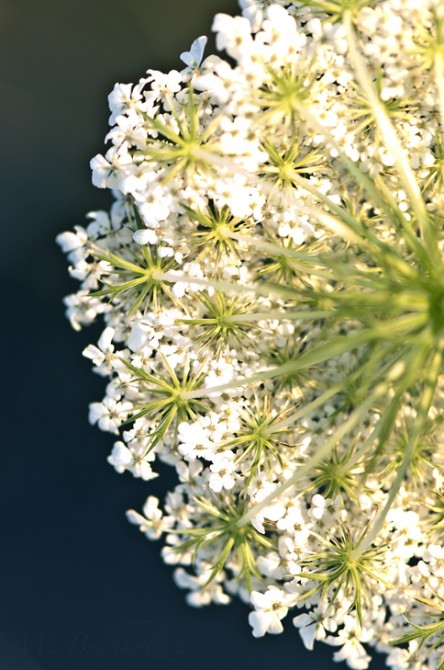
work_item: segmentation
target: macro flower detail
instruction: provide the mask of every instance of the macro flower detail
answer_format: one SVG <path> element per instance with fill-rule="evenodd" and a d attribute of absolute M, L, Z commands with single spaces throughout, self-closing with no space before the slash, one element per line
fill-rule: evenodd
<path fill-rule="evenodd" d="M 65 299 L 68 319 L 76 330 L 102 319 L 103 335 L 83 351 L 97 373 L 108 380 L 104 399 L 90 404 L 90 422 L 117 436 L 107 461 L 118 471 L 145 480 L 148 494 L 142 513 L 130 509 L 128 519 L 150 539 L 163 540 L 162 556 L 191 605 L 228 604 L 236 595 L 253 608 L 248 617 L 254 638 L 281 632 L 289 619 L 309 650 L 319 641 L 334 647 L 333 659 L 358 670 L 368 668 L 373 650 L 385 653 L 389 668 L 444 669 L 444 555 L 442 551 L 444 430 L 444 6 L 440 0 L 240 0 L 242 16 L 216 15 L 213 26 L 220 55 L 205 56 L 206 37 L 199 37 L 180 57 L 186 67 L 166 73 L 150 69 L 136 85 L 117 83 L 109 97 L 110 121 L 106 152 L 91 161 L 94 185 L 114 191 L 111 212 L 90 212 L 88 225 L 60 234 L 57 239 L 80 290 Z M 176 469 L 177 484 L 162 503 L 149 489 L 158 460 Z"/>

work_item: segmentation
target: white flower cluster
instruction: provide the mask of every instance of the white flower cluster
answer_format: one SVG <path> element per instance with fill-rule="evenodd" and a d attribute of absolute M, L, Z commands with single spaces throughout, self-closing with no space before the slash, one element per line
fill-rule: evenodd
<path fill-rule="evenodd" d="M 157 459 L 175 467 L 179 482 L 160 508 L 158 499 L 149 495 L 142 514 L 130 509 L 127 518 L 152 540 L 164 537 L 163 559 L 175 567 L 175 579 L 193 606 L 228 602 L 236 594 L 253 606 L 249 619 L 255 637 L 281 632 L 289 610 L 307 649 L 318 639 L 337 648 L 333 658 L 357 670 L 369 667 L 371 647 L 386 653 L 392 670 L 443 668 L 444 612 L 444 475 L 444 257 L 444 4 L 434 0 L 241 0 L 243 16 L 216 15 L 213 26 L 218 49 L 230 57 L 203 56 L 206 40 L 201 36 L 181 58 L 186 68 L 165 74 L 151 69 L 137 84 L 117 84 L 108 98 L 111 112 L 107 152 L 92 159 L 94 185 L 114 190 L 112 212 L 91 212 L 89 224 L 57 237 L 81 290 L 66 298 L 67 315 L 76 330 L 102 316 L 106 326 L 98 342 L 84 350 L 98 374 L 108 378 L 105 398 L 90 406 L 90 422 L 118 436 L 108 460 L 116 470 L 150 481 Z"/>

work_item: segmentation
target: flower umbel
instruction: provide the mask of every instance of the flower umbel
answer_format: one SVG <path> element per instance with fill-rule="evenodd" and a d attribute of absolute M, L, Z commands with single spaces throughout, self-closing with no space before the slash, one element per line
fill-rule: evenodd
<path fill-rule="evenodd" d="M 385 652 L 392 670 L 443 668 L 444 555 L 442 548 L 444 478 L 443 369 L 444 343 L 444 9 L 438 0 L 241 0 L 243 16 L 215 16 L 216 45 L 230 58 L 203 55 L 206 39 L 200 36 L 181 57 L 187 68 L 165 74 L 151 69 L 136 85 L 117 84 L 110 97 L 110 148 L 91 162 L 95 185 L 114 190 L 112 213 L 95 212 L 87 226 L 57 237 L 81 290 L 65 299 L 69 319 L 76 330 L 102 316 L 106 327 L 97 344 L 84 349 L 98 374 L 109 377 L 105 398 L 90 406 L 90 421 L 119 437 L 108 459 L 118 473 L 129 472 L 149 483 L 156 458 L 174 466 L 179 482 L 162 505 L 150 494 L 141 514 L 131 509 L 127 517 L 151 539 L 165 538 L 163 559 L 176 566 L 175 577 L 191 604 L 226 603 L 236 594 L 254 606 L 249 618 L 255 636 L 281 632 L 289 610 L 308 649 L 319 639 L 339 648 L 333 657 L 357 669 L 368 668 L 370 646 Z"/>

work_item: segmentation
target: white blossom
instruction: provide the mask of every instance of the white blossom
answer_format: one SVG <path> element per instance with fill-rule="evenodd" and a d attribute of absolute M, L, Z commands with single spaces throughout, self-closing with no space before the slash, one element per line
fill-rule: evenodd
<path fill-rule="evenodd" d="M 83 350 L 96 372 L 108 380 L 103 400 L 90 403 L 89 421 L 116 436 L 108 461 L 118 473 L 128 473 L 150 485 L 157 459 L 175 470 L 178 483 L 166 495 L 162 510 L 158 499 L 149 494 L 142 513 L 129 509 L 127 518 L 150 539 L 163 539 L 162 559 L 175 567 L 174 578 L 190 605 L 227 604 L 234 595 L 253 607 L 248 617 L 255 637 L 282 632 L 287 612 L 308 650 L 319 640 L 335 648 L 332 659 L 357 670 L 368 668 L 372 651 L 387 653 L 387 665 L 394 669 L 433 670 L 443 665 L 444 557 L 441 534 L 444 523 L 443 469 L 444 195 L 444 12 L 441 0 L 240 0 L 242 16 L 216 15 L 212 24 L 219 53 L 203 57 L 208 38 L 200 36 L 179 56 L 185 68 L 164 73 L 150 68 L 136 84 L 117 83 L 109 96 L 110 124 L 103 151 L 91 160 L 93 185 L 113 191 L 111 211 L 90 211 L 86 224 L 56 236 L 79 290 L 64 299 L 67 317 L 76 331 L 102 319 L 103 333 Z"/>

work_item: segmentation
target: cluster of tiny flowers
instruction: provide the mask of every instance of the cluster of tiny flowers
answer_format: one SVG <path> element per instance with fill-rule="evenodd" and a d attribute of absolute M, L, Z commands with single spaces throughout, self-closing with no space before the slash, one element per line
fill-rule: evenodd
<path fill-rule="evenodd" d="M 368 668 L 371 648 L 384 654 L 392 670 L 444 668 L 444 473 L 444 239 L 444 5 L 436 0 L 241 0 L 242 16 L 216 15 L 213 26 L 220 55 L 203 56 L 207 38 L 199 37 L 181 58 L 186 68 L 165 74 L 151 69 L 137 84 L 116 84 L 108 99 L 111 112 L 107 152 L 92 159 L 93 184 L 114 191 L 111 212 L 90 212 L 88 224 L 57 236 L 81 290 L 65 299 L 68 319 L 77 331 L 102 316 L 105 327 L 97 343 L 84 349 L 96 372 L 108 380 L 104 399 L 90 405 L 89 421 L 116 438 L 108 462 L 118 471 L 146 481 L 156 477 L 157 459 L 175 468 L 179 482 L 162 503 L 150 494 L 142 511 L 128 510 L 128 520 L 150 539 L 164 539 L 162 554 L 191 605 L 226 604 L 236 595 L 252 606 L 249 619 L 254 637 L 280 633 L 287 614 L 309 650 L 317 640 L 335 647 L 333 658 L 357 670 Z"/>

